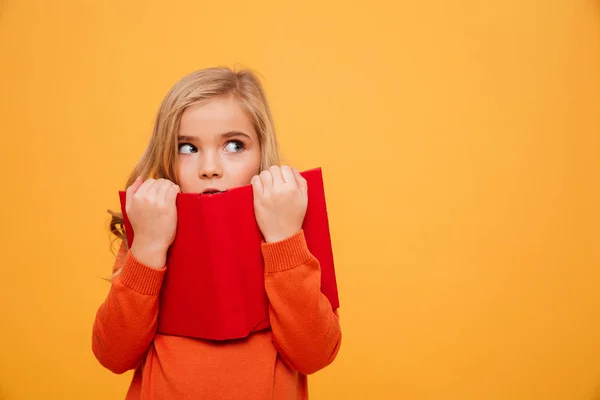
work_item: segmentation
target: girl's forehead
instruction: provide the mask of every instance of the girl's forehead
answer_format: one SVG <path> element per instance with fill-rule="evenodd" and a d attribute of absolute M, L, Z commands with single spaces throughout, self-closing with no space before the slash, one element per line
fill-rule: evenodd
<path fill-rule="evenodd" d="M 186 108 L 182 116 L 182 119 L 195 120 L 219 120 L 224 121 L 235 120 L 241 118 L 247 118 L 246 112 L 235 98 L 231 97 L 218 97 L 213 99 L 207 100 L 190 106 Z"/>
<path fill-rule="evenodd" d="M 254 127 L 246 111 L 244 110 L 236 99 L 231 98 L 217 98 L 188 107 L 182 115 L 180 123 L 179 136 L 194 136 L 200 139 L 208 139 L 221 136 L 226 133 L 237 132 L 256 138 Z"/>

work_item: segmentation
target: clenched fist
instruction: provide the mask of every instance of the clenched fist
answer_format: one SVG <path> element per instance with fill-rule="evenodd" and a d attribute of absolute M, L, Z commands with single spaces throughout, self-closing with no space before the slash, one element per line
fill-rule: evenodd
<path fill-rule="evenodd" d="M 177 222 L 176 197 L 180 190 L 179 186 L 166 179 L 149 179 L 144 182 L 139 178 L 126 190 L 126 212 L 134 232 L 135 236 L 131 250 L 134 257 L 144 264 L 154 268 L 160 268 L 165 265 L 167 251 L 175 237 Z"/>
<path fill-rule="evenodd" d="M 302 227 L 308 204 L 307 183 L 297 170 L 286 166 L 281 167 L 273 166 L 252 178 L 251 183 L 253 188 L 255 217 L 266 242 L 277 242 L 288 238 L 299 232 Z"/>

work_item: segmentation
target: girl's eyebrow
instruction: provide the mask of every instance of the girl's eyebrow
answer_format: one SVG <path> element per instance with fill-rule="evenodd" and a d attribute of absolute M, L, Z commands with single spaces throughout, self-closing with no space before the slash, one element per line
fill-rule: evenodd
<path fill-rule="evenodd" d="M 251 137 L 245 133 L 238 131 L 229 131 L 231 132 L 226 132 L 219 135 L 222 139 L 230 139 L 236 137 L 243 137 L 251 141 Z M 198 140 L 198 137 L 194 136 L 185 135 L 181 135 L 177 137 L 179 141 L 188 141 L 193 142 Z"/>
<path fill-rule="evenodd" d="M 227 132 L 220 135 L 223 139 L 229 139 L 235 137 L 243 137 L 249 140 L 252 138 L 247 134 L 243 132 L 237 131 L 229 131 L 231 132 Z"/>

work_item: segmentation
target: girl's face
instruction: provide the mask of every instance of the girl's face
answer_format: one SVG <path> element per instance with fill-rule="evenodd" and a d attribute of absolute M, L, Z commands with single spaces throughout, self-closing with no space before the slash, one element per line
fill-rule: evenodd
<path fill-rule="evenodd" d="M 249 184 L 252 177 L 259 173 L 261 154 L 258 136 L 251 121 L 234 97 L 226 96 L 213 99 L 187 108 L 184 112 L 180 121 L 178 154 L 176 167 L 178 171 L 180 188 L 183 193 L 199 193 L 225 190 Z"/>

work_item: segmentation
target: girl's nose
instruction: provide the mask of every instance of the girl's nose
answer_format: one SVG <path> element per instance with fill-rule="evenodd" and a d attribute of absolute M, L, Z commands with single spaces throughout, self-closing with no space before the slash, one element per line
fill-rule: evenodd
<path fill-rule="evenodd" d="M 205 154 L 200 162 L 199 171 L 199 176 L 201 179 L 205 179 L 220 178 L 222 175 L 222 170 L 221 165 L 219 161 L 219 157 L 215 155 Z"/>

